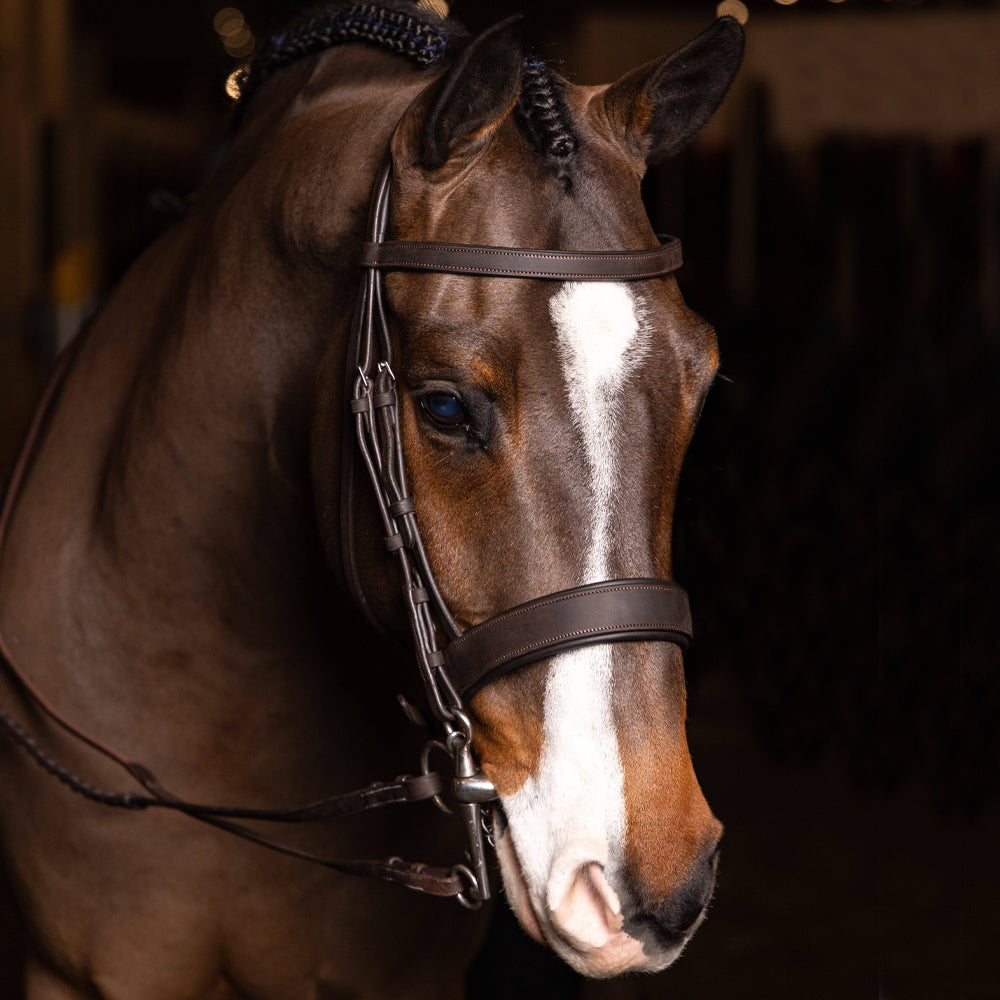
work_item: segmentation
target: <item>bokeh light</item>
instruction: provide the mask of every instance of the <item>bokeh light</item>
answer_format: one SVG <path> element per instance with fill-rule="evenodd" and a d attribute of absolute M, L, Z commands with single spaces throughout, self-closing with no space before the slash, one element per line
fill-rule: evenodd
<path fill-rule="evenodd" d="M 745 3 L 740 0 L 723 0 L 717 5 L 716 12 L 717 17 L 730 16 L 737 20 L 741 25 L 745 25 L 749 18 L 749 11 Z"/>
<path fill-rule="evenodd" d="M 417 5 L 418 9 L 431 11 L 443 19 L 448 17 L 449 11 L 449 5 L 443 0 L 418 0 Z"/>
<path fill-rule="evenodd" d="M 226 93 L 232 100 L 236 101 L 240 99 L 241 95 L 241 90 L 240 86 L 243 75 L 246 69 L 246 65 L 241 65 L 230 73 L 225 82 L 225 89 Z"/>
<path fill-rule="evenodd" d="M 219 36 L 226 51 L 231 57 L 242 59 L 252 54 L 255 47 L 255 39 L 241 11 L 233 7 L 226 7 L 219 10 L 213 18 L 213 27 Z"/>
<path fill-rule="evenodd" d="M 213 27 L 218 34 L 224 38 L 228 37 L 245 26 L 245 20 L 241 11 L 233 7 L 224 7 L 217 12 L 213 20 Z"/>

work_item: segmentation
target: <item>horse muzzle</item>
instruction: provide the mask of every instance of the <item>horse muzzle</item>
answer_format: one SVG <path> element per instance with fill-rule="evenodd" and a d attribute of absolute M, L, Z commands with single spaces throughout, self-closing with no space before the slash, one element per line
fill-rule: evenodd
<path fill-rule="evenodd" d="M 663 899 L 647 901 L 640 887 L 633 884 L 627 875 L 608 862 L 606 845 L 581 843 L 570 846 L 554 858 L 544 885 L 529 886 L 509 827 L 496 840 L 505 889 L 512 908 L 526 933 L 551 948 L 577 972 L 592 978 L 606 978 L 629 972 L 657 972 L 676 960 L 705 917 L 714 890 L 719 850 L 718 843 L 694 863 L 686 878 Z"/>

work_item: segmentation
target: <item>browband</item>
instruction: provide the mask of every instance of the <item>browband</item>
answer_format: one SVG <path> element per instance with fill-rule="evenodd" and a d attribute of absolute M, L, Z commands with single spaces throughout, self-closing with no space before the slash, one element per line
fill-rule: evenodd
<path fill-rule="evenodd" d="M 687 593 L 673 582 L 660 579 L 625 579 L 596 583 L 554 593 L 515 607 L 463 632 L 443 649 L 449 678 L 464 700 L 493 677 L 568 649 L 596 643 L 646 640 L 673 642 L 686 652 L 693 635 Z"/>
<path fill-rule="evenodd" d="M 411 270 L 482 276 L 583 281 L 624 281 L 643 280 L 668 274 L 682 267 L 681 243 L 675 236 L 659 236 L 662 245 L 656 249 L 633 251 L 589 251 L 581 252 L 551 251 L 480 245 L 411 241 L 366 242 L 362 248 L 361 265 L 366 268 L 385 270 Z"/>

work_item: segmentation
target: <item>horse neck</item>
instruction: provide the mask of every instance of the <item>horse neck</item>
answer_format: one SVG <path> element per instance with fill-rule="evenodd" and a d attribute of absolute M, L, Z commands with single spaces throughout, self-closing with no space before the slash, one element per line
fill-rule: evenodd
<path fill-rule="evenodd" d="M 191 216 L 149 249 L 120 285 L 92 327 L 69 377 L 26 492 L 46 499 L 45 516 L 29 518 L 13 547 L 14 577 L 55 526 L 62 540 L 35 609 L 15 608 L 41 638 L 49 620 L 59 620 L 59 629 L 36 642 L 35 663 L 69 660 L 79 683 L 122 702 L 165 704 L 182 692 L 198 692 L 198 717 L 208 726 L 235 722 L 251 702 L 306 717 L 345 695 L 351 704 L 372 677 L 335 669 L 350 645 L 330 637 L 361 630 L 343 599 L 334 600 L 317 536 L 308 463 L 308 426 L 316 368 L 325 350 L 336 356 L 354 293 L 356 264 L 338 274 L 329 259 L 356 257 L 372 172 L 392 124 L 383 110 L 385 135 L 360 147 L 346 141 L 327 169 L 338 178 L 336 215 L 348 221 L 324 266 L 296 267 L 280 254 L 266 215 L 233 195 L 221 197 L 211 188 Z M 357 712 L 358 727 L 372 722 Z"/>
<path fill-rule="evenodd" d="M 93 331 L 86 376 L 91 392 L 117 401 L 95 484 L 90 557 L 108 566 L 107 579 L 127 586 L 128 601 L 163 607 L 178 624 L 210 616 L 228 625 L 227 644 L 243 642 L 256 649 L 282 643 L 282 633 L 303 623 L 305 591 L 316 583 L 316 567 L 309 564 L 312 519 L 306 457 L 310 373 L 322 349 L 322 329 L 314 306 L 337 316 L 345 306 L 339 288 L 319 303 L 309 290 L 269 281 L 233 285 L 228 263 L 206 261 L 196 224 L 154 250 L 151 263 L 128 277 Z M 123 328 L 131 326 L 138 341 L 132 365 L 120 367 L 111 360 Z M 151 303 L 178 303 L 165 320 L 147 314 Z M 181 264 L 156 263 L 176 247 L 181 250 Z M 166 271 L 165 288 L 154 283 Z M 262 262 L 251 262 L 252 274 Z"/>
<path fill-rule="evenodd" d="M 275 125 L 273 110 L 293 103 L 304 82 L 293 75 L 282 83 L 249 124 L 194 215 L 120 290 L 118 314 L 105 317 L 109 326 L 121 327 L 135 311 L 157 299 L 177 303 L 164 320 L 148 316 L 149 337 L 132 374 L 103 474 L 95 523 L 107 557 L 131 565 L 137 578 L 154 565 L 160 572 L 147 584 L 192 615 L 213 607 L 253 649 L 273 630 L 275 640 L 301 632 L 303 615 L 314 609 L 317 577 L 322 577 L 308 464 L 309 423 L 317 367 L 324 354 L 346 355 L 344 336 L 356 288 L 357 258 L 373 172 L 403 100 L 386 98 L 385 84 L 348 85 L 357 63 L 383 66 L 384 54 L 329 54 L 311 74 L 325 79 L 322 91 L 334 90 L 324 128 L 338 139 L 323 154 L 323 176 L 337 178 L 335 190 L 325 187 L 307 207 L 322 219 L 322 262 L 294 241 L 309 242 L 290 220 L 275 220 L 276 207 L 287 195 L 273 193 L 273 175 L 298 153 L 300 108 Z M 278 139 L 258 135 L 261 121 Z M 352 127 L 362 115 L 369 128 Z M 352 117 L 341 123 L 337 107 Z"/>

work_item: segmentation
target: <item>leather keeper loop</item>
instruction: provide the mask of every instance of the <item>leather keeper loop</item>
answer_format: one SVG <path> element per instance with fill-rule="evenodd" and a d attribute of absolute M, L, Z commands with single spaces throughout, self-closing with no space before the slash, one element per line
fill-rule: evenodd
<path fill-rule="evenodd" d="M 383 408 L 393 406 L 397 403 L 397 397 L 395 391 L 390 391 L 375 393 L 372 397 L 372 405 L 376 408 Z"/>
<path fill-rule="evenodd" d="M 350 400 L 350 411 L 355 414 L 367 412 L 371 409 L 370 398 L 366 396 Z"/>
<path fill-rule="evenodd" d="M 494 676 L 562 652 L 590 644 L 632 641 L 667 641 L 687 650 L 693 634 L 686 592 L 672 581 L 653 579 L 629 579 L 597 583 L 558 592 L 518 606 L 465 631 L 444 650 L 448 672 L 463 700 Z"/>
<path fill-rule="evenodd" d="M 405 541 L 401 533 L 397 533 L 383 537 L 386 550 L 391 553 L 395 552 L 405 547 Z"/>
<path fill-rule="evenodd" d="M 391 514 L 395 517 L 397 517 L 411 513 L 415 511 L 414 501 L 410 498 L 403 499 L 394 501 L 390 503 L 389 508 Z"/>
<path fill-rule="evenodd" d="M 414 588 L 410 591 L 413 602 L 416 604 L 424 604 L 430 601 L 430 597 L 429 593 L 425 588 L 419 587 L 421 588 Z"/>

